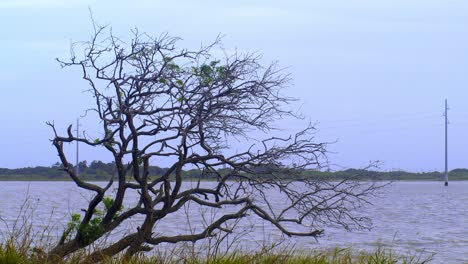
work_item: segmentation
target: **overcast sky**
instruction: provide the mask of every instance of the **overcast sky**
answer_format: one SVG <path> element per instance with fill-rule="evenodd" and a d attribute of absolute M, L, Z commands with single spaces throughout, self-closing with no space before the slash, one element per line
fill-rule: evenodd
<path fill-rule="evenodd" d="M 253 51 L 263 53 L 265 62 L 277 61 L 291 73 L 294 81 L 285 93 L 300 99 L 297 106 L 311 120 L 318 123 L 317 141 L 338 141 L 330 147 L 330 161 L 345 168 L 366 166 L 370 161 L 383 160 L 382 170 L 401 169 L 415 171 L 443 170 L 443 106 L 445 97 L 449 102 L 449 168 L 468 167 L 468 32 L 468 0 L 432 0 L 358 0 L 220 1 L 154 1 L 2 0 L 0 4 L 0 83 L 1 94 L 0 113 L 0 167 L 12 168 L 53 164 L 59 160 L 49 141 L 53 134 L 44 122 L 53 120 L 61 129 L 73 122 L 90 104 L 89 98 L 83 91 L 87 88 L 78 71 L 60 68 L 54 58 L 68 58 L 70 42 L 89 39 L 92 30 L 88 8 L 91 8 L 97 21 L 102 24 L 110 24 L 117 35 L 125 36 L 135 27 L 154 35 L 165 32 L 182 38 L 181 47 L 195 48 L 214 40 L 218 34 L 224 35 L 223 45 L 226 50 Z M 107 156 L 84 149 L 81 157 L 90 161 L 96 159 L 109 160 Z M 297 126 L 282 122 L 283 127 Z"/>

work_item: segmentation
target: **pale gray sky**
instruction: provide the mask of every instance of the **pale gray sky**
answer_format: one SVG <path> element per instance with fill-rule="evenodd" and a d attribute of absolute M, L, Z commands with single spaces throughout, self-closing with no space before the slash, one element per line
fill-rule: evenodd
<path fill-rule="evenodd" d="M 285 93 L 299 98 L 298 108 L 313 121 L 319 121 L 317 139 L 324 141 L 339 140 L 329 149 L 333 152 L 329 155 L 331 162 L 346 167 L 363 167 L 373 160 L 384 161 L 383 169 L 402 169 L 416 171 L 443 170 L 443 102 L 446 97 L 450 105 L 450 168 L 468 167 L 468 89 L 468 2 L 460 0 L 433 1 L 429 0 L 359 0 L 219 1 L 154 1 L 2 0 L 0 4 L 0 85 L 2 102 L 0 106 L 0 167 L 11 168 L 52 164 L 58 160 L 49 140 L 53 135 L 44 122 L 52 120 L 63 129 L 90 105 L 89 97 L 81 92 L 87 88 L 78 71 L 60 68 L 53 58 L 67 58 L 71 41 L 88 40 L 92 30 L 88 9 L 92 9 L 97 21 L 103 24 L 111 24 L 115 34 L 125 36 L 134 26 L 155 36 L 164 32 L 184 38 L 180 46 L 197 48 L 201 43 L 209 43 L 219 34 L 224 35 L 223 45 L 226 50 L 255 51 L 263 53 L 266 62 L 277 60 L 293 75 L 294 83 Z M 88 160 L 100 159 L 107 160 L 107 156 L 84 149 L 81 157 Z"/>

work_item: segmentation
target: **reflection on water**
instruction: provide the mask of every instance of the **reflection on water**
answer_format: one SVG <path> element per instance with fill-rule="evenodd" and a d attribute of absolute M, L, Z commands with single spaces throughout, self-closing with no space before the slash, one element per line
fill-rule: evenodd
<path fill-rule="evenodd" d="M 347 232 L 331 227 L 325 229 L 325 235 L 317 241 L 313 238 L 293 238 L 290 243 L 305 249 L 321 247 L 353 247 L 359 249 L 373 249 L 377 244 L 392 248 L 403 253 L 410 251 L 423 250 L 436 253 L 435 263 L 459 263 L 468 260 L 468 182 L 451 182 L 447 188 L 440 182 L 396 182 L 385 189 L 380 196 L 372 200 L 373 205 L 365 207 L 363 212 L 372 218 L 374 226 L 371 231 L 359 231 Z M 11 229 L 21 210 L 26 211 L 37 231 L 47 226 L 51 236 L 56 237 L 69 220 L 72 213 L 79 212 L 90 198 L 92 194 L 78 189 L 70 182 L 0 182 L 0 240 L 8 227 Z M 243 235 L 239 246 L 249 249 L 283 239 L 277 230 L 254 217 L 240 223 L 237 231 Z M 175 214 L 159 224 L 155 231 L 167 234 L 176 234 L 203 225 L 204 217 L 215 217 L 215 211 L 208 210 L 201 212 L 199 208 L 192 206 L 179 214 Z M 115 232 L 127 232 L 136 228 L 133 221 Z M 136 193 L 131 193 L 127 202 L 129 207 L 136 199 Z M 187 214 L 191 218 L 189 226 L 186 222 Z M 19 222 L 28 220 L 18 218 Z"/>

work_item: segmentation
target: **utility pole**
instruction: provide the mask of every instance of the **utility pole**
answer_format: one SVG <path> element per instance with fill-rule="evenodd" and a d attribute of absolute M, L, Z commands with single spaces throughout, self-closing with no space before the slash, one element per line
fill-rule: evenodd
<path fill-rule="evenodd" d="M 445 186 L 448 186 L 448 108 L 447 99 L 445 99 L 445 109 L 444 113 L 445 121 L 445 177 L 444 175 L 445 182 Z"/>
<path fill-rule="evenodd" d="M 79 176 L 79 141 L 76 141 L 76 175 Z M 76 129 L 76 136 L 78 139 L 79 135 L 79 118 L 77 118 Z"/>

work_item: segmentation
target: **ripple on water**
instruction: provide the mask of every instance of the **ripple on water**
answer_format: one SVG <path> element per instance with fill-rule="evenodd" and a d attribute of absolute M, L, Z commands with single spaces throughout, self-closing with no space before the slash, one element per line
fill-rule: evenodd
<path fill-rule="evenodd" d="M 306 248 L 329 247 L 347 247 L 352 246 L 358 249 L 371 249 L 379 246 L 383 246 L 404 252 L 422 250 L 437 253 L 434 263 L 461 263 L 468 260 L 468 233 L 467 229 L 468 217 L 468 182 L 454 182 L 447 188 L 439 182 L 396 182 L 387 188 L 381 196 L 371 201 L 373 205 L 364 208 L 363 213 L 373 218 L 374 228 L 370 231 L 357 231 L 349 233 L 339 229 L 327 227 L 325 235 L 317 241 L 310 238 L 294 238 L 292 244 Z M 69 220 L 72 213 L 80 211 L 86 201 L 90 199 L 91 193 L 79 190 L 70 182 L 3 182 L 0 194 L 0 218 L 6 221 L 0 223 L 0 236 L 5 229 L 5 223 L 11 225 L 17 218 L 23 204 L 23 210 L 34 210 L 33 224 L 40 229 L 52 224 L 56 233 L 64 227 Z M 267 225 L 255 218 L 251 217 L 239 225 L 239 229 L 246 234 L 240 241 L 243 247 L 250 249 L 267 243 L 285 239 L 273 226 Z M 159 224 L 156 231 L 168 231 L 177 233 L 181 226 L 188 228 L 185 224 L 186 214 L 176 214 L 166 221 Z M 190 208 L 191 220 L 191 225 L 201 225 L 200 210 L 196 208 Z M 126 206 L 130 206 L 136 199 L 136 195 L 131 193 Z M 127 224 L 126 229 L 136 229 L 136 222 Z M 283 200 L 277 199 L 276 203 L 281 204 Z M 120 234 L 127 231 L 119 230 Z M 204 211 L 205 215 L 212 213 Z"/>

